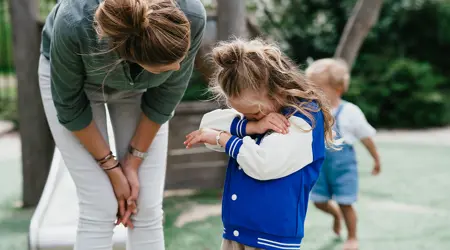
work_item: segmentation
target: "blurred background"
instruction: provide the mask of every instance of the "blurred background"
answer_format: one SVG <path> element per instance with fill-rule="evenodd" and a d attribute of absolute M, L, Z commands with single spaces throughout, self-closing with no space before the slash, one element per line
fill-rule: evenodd
<path fill-rule="evenodd" d="M 360 200 L 357 205 L 361 249 L 414 250 L 424 249 L 443 250 L 450 249 L 450 200 L 446 194 L 450 186 L 450 1 L 444 0 L 202 0 L 208 12 L 207 30 L 189 88 L 170 125 L 169 152 L 165 199 L 165 229 L 167 250 L 183 249 L 202 250 L 219 249 L 221 238 L 220 200 L 226 162 L 225 155 L 210 152 L 201 147 L 186 152 L 182 143 L 185 134 L 198 127 L 202 114 L 217 107 L 216 103 L 208 102 L 207 82 L 212 70 L 205 57 L 215 43 L 233 36 L 252 38 L 261 37 L 278 43 L 287 54 L 303 69 L 313 60 L 333 56 L 342 57 L 353 66 L 351 84 L 345 99 L 356 104 L 362 109 L 370 123 L 378 129 L 376 140 L 382 158 L 382 174 L 378 177 L 371 177 L 372 162 L 369 155 L 358 144 L 357 148 L 360 164 Z M 45 120 L 40 99 L 37 79 L 40 33 L 45 18 L 55 4 L 56 0 L 0 0 L 0 250 L 23 249 L 71 249 L 76 227 L 76 196 L 72 182 L 59 158 Z M 319 212 L 311 206 L 307 217 L 303 249 L 322 250 L 341 249 L 342 242 L 334 237 L 331 230 L 331 219 Z M 123 249 L 123 231 L 117 230 L 117 249 Z"/>

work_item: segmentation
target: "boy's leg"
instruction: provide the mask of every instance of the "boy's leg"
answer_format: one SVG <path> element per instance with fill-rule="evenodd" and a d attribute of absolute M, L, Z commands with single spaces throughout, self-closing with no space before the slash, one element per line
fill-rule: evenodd
<path fill-rule="evenodd" d="M 333 230 L 338 236 L 340 235 L 341 225 L 341 215 L 339 210 L 338 207 L 334 206 L 330 201 L 328 201 L 324 203 L 320 203 L 316 202 L 314 203 L 315 207 L 322 211 L 331 215 L 332 215 L 334 220 L 333 225 Z"/>
<path fill-rule="evenodd" d="M 349 240 L 352 239 L 356 240 L 357 216 L 355 211 L 352 205 L 341 205 L 343 204 L 339 205 L 343 215 L 348 231 L 348 238 Z"/>
<path fill-rule="evenodd" d="M 340 172 L 336 176 L 336 182 L 333 188 L 335 191 L 335 196 L 334 198 L 339 205 L 341 211 L 343 215 L 348 232 L 348 239 L 344 246 L 344 250 L 354 250 L 358 249 L 357 234 L 357 217 L 356 212 L 353 205 L 357 200 L 358 190 L 358 181 L 357 164 L 349 164 L 344 166 L 340 166 Z"/>
<path fill-rule="evenodd" d="M 322 167 L 318 179 L 311 192 L 310 199 L 318 209 L 333 216 L 334 220 L 333 225 L 333 230 L 337 235 L 341 235 L 340 234 L 341 223 L 340 225 L 341 218 L 340 213 L 338 208 L 330 203 L 331 198 L 332 196 L 331 187 L 327 177 L 327 173 L 329 172 L 329 166 L 326 161 Z"/>

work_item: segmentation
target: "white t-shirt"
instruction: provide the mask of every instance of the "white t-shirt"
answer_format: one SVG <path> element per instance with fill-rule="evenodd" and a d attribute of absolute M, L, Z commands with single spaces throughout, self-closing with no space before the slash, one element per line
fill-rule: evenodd
<path fill-rule="evenodd" d="M 365 116 L 359 107 L 354 104 L 349 102 L 345 102 L 340 113 L 338 117 L 339 129 L 340 134 L 344 140 L 346 144 L 353 145 L 355 142 L 365 138 L 374 136 L 376 134 L 376 130 L 369 124 Z M 333 110 L 333 114 L 336 114 L 337 108 Z"/>

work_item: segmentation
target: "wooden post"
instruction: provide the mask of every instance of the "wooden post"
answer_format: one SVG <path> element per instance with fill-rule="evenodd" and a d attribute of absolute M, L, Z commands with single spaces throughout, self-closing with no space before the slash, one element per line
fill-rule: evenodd
<path fill-rule="evenodd" d="M 378 19 L 379 15 L 383 2 L 383 0 L 358 0 L 347 23 L 345 27 L 338 46 L 335 53 L 335 58 L 341 58 L 346 61 L 351 68 L 355 60 L 363 43 L 371 28 L 374 26 Z"/>
<path fill-rule="evenodd" d="M 54 143 L 47 122 L 44 112 L 40 94 L 37 71 L 39 62 L 40 50 L 40 30 L 38 25 L 36 0 L 9 0 L 10 11 L 12 24 L 14 60 L 18 85 L 19 130 L 21 138 L 22 152 L 23 186 L 23 206 L 26 207 L 37 205 L 46 182 L 51 162 L 54 149 Z"/>
<path fill-rule="evenodd" d="M 218 40 L 227 40 L 233 36 L 245 38 L 247 37 L 247 28 L 246 11 L 245 0 L 218 0 L 217 2 L 218 34 Z"/>

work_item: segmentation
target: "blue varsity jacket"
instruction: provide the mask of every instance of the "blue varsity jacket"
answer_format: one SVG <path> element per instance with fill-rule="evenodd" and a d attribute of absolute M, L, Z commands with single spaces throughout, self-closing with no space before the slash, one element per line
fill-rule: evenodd
<path fill-rule="evenodd" d="M 222 210 L 222 218 L 224 226 L 223 238 L 230 240 L 252 247 L 270 250 L 277 250 L 282 249 L 293 250 L 300 249 L 301 242 L 304 235 L 304 223 L 308 205 L 309 194 L 318 177 L 324 158 L 325 147 L 324 128 L 324 121 L 322 111 L 312 113 L 315 120 L 314 125 L 309 118 L 298 112 L 294 112 L 294 116 L 304 119 L 313 129 L 311 132 L 313 137 L 311 147 L 313 161 L 296 172 L 282 178 L 264 181 L 254 179 L 247 175 L 240 167 L 237 161 L 245 134 L 247 122 L 245 118 L 236 117 L 231 124 L 230 132 L 233 136 L 228 142 L 225 148 L 226 153 L 230 155 L 224 187 Z M 258 145 L 264 140 L 264 134 L 253 137 Z M 284 113 L 290 112 L 287 108 Z"/>

